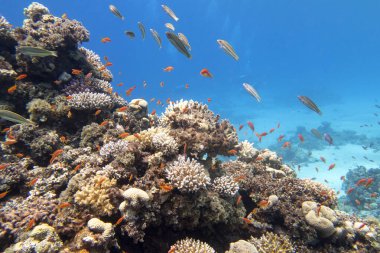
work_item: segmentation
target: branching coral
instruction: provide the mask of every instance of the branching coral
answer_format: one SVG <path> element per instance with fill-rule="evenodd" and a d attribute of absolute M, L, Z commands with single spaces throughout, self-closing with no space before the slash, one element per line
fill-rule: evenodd
<path fill-rule="evenodd" d="M 112 215 L 116 211 L 116 207 L 112 204 L 112 200 L 110 199 L 111 195 L 111 190 L 116 184 L 116 180 L 111 180 L 103 176 L 96 176 L 91 180 L 78 191 L 77 191 L 74 196 L 76 204 L 88 206 L 98 214 L 102 216 L 107 215 Z"/>
<path fill-rule="evenodd" d="M 95 74 L 94 75 L 95 77 L 103 79 L 107 81 L 111 81 L 113 77 L 111 72 L 107 69 L 101 71 L 99 70 L 104 68 L 104 67 L 99 56 L 93 51 L 89 49 L 82 47 L 78 49 L 84 56 L 88 63 L 89 63 L 91 67 L 91 72 Z"/>
<path fill-rule="evenodd" d="M 176 242 L 171 248 L 173 248 L 174 252 L 183 253 L 190 253 L 188 252 L 195 253 L 214 253 L 216 252 L 211 246 L 204 242 L 190 238 L 186 238 Z"/>
<path fill-rule="evenodd" d="M 250 162 L 254 160 L 257 156 L 259 152 L 259 151 L 252 146 L 254 145 L 246 140 L 241 142 L 237 145 L 238 151 L 238 159 L 245 162 Z"/>
<path fill-rule="evenodd" d="M 238 183 L 235 181 L 233 177 L 229 176 L 223 176 L 221 177 L 215 178 L 212 184 L 212 189 L 217 192 L 221 195 L 227 197 L 231 197 L 237 194 L 239 187 Z"/>
<path fill-rule="evenodd" d="M 178 152 L 178 145 L 174 138 L 164 132 L 162 132 L 154 135 L 153 134 L 152 140 L 152 144 L 155 149 L 155 150 L 160 151 L 164 154 L 167 155 L 172 155 Z"/>
<path fill-rule="evenodd" d="M 193 192 L 198 191 L 207 187 L 210 183 L 210 179 L 205 170 L 203 166 L 194 160 L 192 160 L 183 156 L 178 156 L 177 160 L 168 165 L 166 169 L 166 176 L 172 185 L 178 189 L 183 192 Z"/>
<path fill-rule="evenodd" d="M 103 93 L 83 92 L 79 92 L 81 93 L 72 94 L 72 98 L 69 101 L 69 106 L 70 106 L 75 109 L 80 110 L 91 110 L 104 109 L 111 108 L 113 105 L 111 97 L 108 95 Z"/>
<path fill-rule="evenodd" d="M 282 253 L 290 253 L 294 252 L 294 250 L 291 242 L 287 236 L 285 235 L 280 235 L 269 232 L 265 233 L 267 234 L 262 235 L 260 239 L 252 237 L 250 241 L 257 249 L 259 253 L 267 253 L 271 252 Z"/>
<path fill-rule="evenodd" d="M 115 142 L 112 142 L 114 141 L 109 142 L 103 146 L 100 150 L 100 155 L 108 158 L 117 156 L 122 155 L 126 152 L 127 152 L 129 148 L 128 141 L 123 140 L 119 140 Z"/>

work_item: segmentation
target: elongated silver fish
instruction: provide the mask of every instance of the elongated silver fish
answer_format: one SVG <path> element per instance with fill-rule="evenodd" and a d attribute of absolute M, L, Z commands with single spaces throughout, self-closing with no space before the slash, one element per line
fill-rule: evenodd
<path fill-rule="evenodd" d="M 179 19 L 175 14 L 169 7 L 165 5 L 161 5 L 165 12 L 172 18 L 176 21 L 180 20 Z"/>
<path fill-rule="evenodd" d="M 158 32 L 153 29 L 150 29 L 150 31 L 153 37 L 158 44 L 161 49 L 162 47 L 162 41 L 158 33 Z"/>
<path fill-rule="evenodd" d="M 124 33 L 131 39 L 134 39 L 135 37 L 135 33 L 132 31 L 127 31 L 127 29 Z"/>
<path fill-rule="evenodd" d="M 144 40 L 145 39 L 146 31 L 144 25 L 140 22 L 138 22 L 138 27 L 141 33 L 142 39 Z"/>
<path fill-rule="evenodd" d="M 15 123 L 19 123 L 21 124 L 25 123 L 30 124 L 35 124 L 35 123 L 29 120 L 18 114 L 8 110 L 0 110 L 0 118 L 2 118 L 6 120 L 11 121 Z"/>
<path fill-rule="evenodd" d="M 187 57 L 187 58 L 191 58 L 191 55 L 184 44 L 179 38 L 177 35 L 171 32 L 166 32 L 166 35 L 171 44 L 181 53 Z"/>
<path fill-rule="evenodd" d="M 190 51 L 191 51 L 191 47 L 186 36 L 184 34 L 180 33 L 178 33 L 178 36 L 179 38 L 184 44 L 188 49 Z"/>
<path fill-rule="evenodd" d="M 109 8 L 110 10 L 114 15 L 122 20 L 124 20 L 124 17 L 117 8 L 113 5 L 109 5 Z"/>
<path fill-rule="evenodd" d="M 320 115 L 322 115 L 322 113 L 316 104 L 309 98 L 305 96 L 298 96 L 298 99 L 306 106 L 310 109 L 314 111 Z"/>
<path fill-rule="evenodd" d="M 173 31 L 175 31 L 175 26 L 174 28 L 173 24 L 169 23 L 165 23 L 165 27 Z"/>
<path fill-rule="evenodd" d="M 256 98 L 257 101 L 260 102 L 261 102 L 261 98 L 257 91 L 249 84 L 247 83 L 243 83 L 243 86 L 246 91 L 251 95 Z"/>
<path fill-rule="evenodd" d="M 38 47 L 24 46 L 19 46 L 18 49 L 21 53 L 29 56 L 36 57 L 43 57 L 52 56 L 56 57 L 58 56 L 56 51 L 50 51 L 43 48 Z"/>
<path fill-rule="evenodd" d="M 312 130 L 311 128 L 311 132 L 316 138 L 321 139 L 322 139 L 322 135 L 318 130 L 313 128 Z"/>
<path fill-rule="evenodd" d="M 239 58 L 232 46 L 226 41 L 221 39 L 218 39 L 217 42 L 226 53 L 232 57 L 237 61 Z"/>

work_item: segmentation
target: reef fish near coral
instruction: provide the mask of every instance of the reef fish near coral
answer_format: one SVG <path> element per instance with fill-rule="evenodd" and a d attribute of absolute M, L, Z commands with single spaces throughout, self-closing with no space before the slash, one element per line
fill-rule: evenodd
<path fill-rule="evenodd" d="M 138 22 L 138 27 L 141 33 L 142 38 L 144 41 L 146 33 L 145 26 L 140 22 Z"/>
<path fill-rule="evenodd" d="M 191 55 L 184 44 L 179 38 L 177 35 L 171 32 L 166 32 L 166 35 L 171 44 L 181 53 L 187 57 L 187 58 L 191 58 Z"/>
<path fill-rule="evenodd" d="M 32 124 L 36 124 L 33 121 L 29 120 L 18 114 L 8 110 L 0 110 L 0 118 L 11 121 L 17 123 L 24 124 L 22 123 Z"/>
<path fill-rule="evenodd" d="M 38 47 L 24 46 L 19 46 L 18 48 L 19 52 L 20 52 L 23 54 L 34 57 L 44 57 L 51 56 L 58 57 L 57 52 L 55 51 L 50 51 L 43 48 Z"/>

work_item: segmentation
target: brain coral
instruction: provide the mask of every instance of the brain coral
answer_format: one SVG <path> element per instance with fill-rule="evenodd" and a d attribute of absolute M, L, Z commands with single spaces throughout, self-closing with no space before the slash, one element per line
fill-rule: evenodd
<path fill-rule="evenodd" d="M 214 253 L 216 252 L 211 246 L 204 242 L 190 238 L 186 238 L 176 242 L 171 248 L 172 250 L 174 247 L 174 252 L 179 253 Z"/>
<path fill-rule="evenodd" d="M 210 182 L 210 177 L 207 175 L 203 165 L 202 165 L 196 161 L 191 159 L 184 156 L 179 156 L 177 160 L 168 165 L 165 171 L 167 178 L 173 186 L 177 188 L 183 192 L 194 192 L 205 188 Z"/>
<path fill-rule="evenodd" d="M 168 128 L 169 134 L 175 138 L 177 142 L 181 145 L 187 144 L 188 150 L 195 151 L 201 156 L 206 153 L 214 157 L 217 154 L 228 155 L 228 151 L 234 148 L 238 141 L 236 132 L 232 125 L 226 120 L 219 122 L 219 115 L 215 116 L 213 112 L 209 110 L 207 106 L 194 101 L 181 100 L 175 103 L 171 103 L 166 109 L 165 112 L 160 119 L 160 126 Z"/>

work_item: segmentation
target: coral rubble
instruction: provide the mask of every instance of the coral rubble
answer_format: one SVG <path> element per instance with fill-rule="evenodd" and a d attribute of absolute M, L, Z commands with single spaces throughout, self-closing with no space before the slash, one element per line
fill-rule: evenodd
<path fill-rule="evenodd" d="M 380 244 L 378 223 L 346 214 L 338 210 L 335 192 L 322 184 L 296 178 L 295 172 L 282 162 L 281 158 L 273 151 L 256 149 L 253 144 L 246 141 L 239 142 L 236 131 L 228 120 L 222 120 L 203 104 L 189 99 L 170 103 L 162 116 L 148 115 L 148 102 L 143 99 L 135 99 L 128 102 L 111 90 L 112 73 L 103 65 L 97 53 L 78 45 L 89 40 L 89 33 L 80 22 L 64 17 L 55 17 L 45 6 L 33 2 L 24 12 L 26 18 L 22 27 L 14 28 L 0 16 L 0 84 L 12 82 L 18 87 L 12 94 L 1 90 L 0 108 L 16 112 L 34 123 L 15 124 L 9 121 L 1 122 L 3 137 L 0 152 L 0 251 L 13 252 L 171 252 L 376 252 Z M 25 54 L 19 49 L 23 46 L 31 46 L 57 52 L 57 56 L 38 57 Z M 26 74 L 25 79 L 16 80 L 16 75 Z"/>

